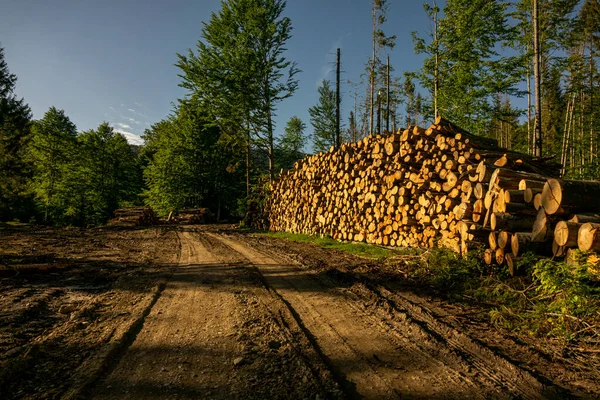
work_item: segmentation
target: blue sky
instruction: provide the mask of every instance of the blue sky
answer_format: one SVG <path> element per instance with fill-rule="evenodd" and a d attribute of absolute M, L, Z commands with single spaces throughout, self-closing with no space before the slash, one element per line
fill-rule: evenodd
<path fill-rule="evenodd" d="M 9 70 L 18 76 L 16 93 L 31 106 L 35 118 L 41 118 L 50 106 L 63 109 L 81 131 L 96 128 L 102 121 L 108 121 L 134 143 L 140 143 L 139 137 L 147 127 L 165 117 L 172 109 L 172 102 L 186 94 L 179 84 L 176 53 L 186 53 L 201 38 L 202 22 L 209 20 L 211 12 L 220 9 L 220 0 L 172 1 L 2 0 L 0 7 L 0 46 L 4 47 Z M 371 0 L 288 0 L 285 15 L 291 18 L 294 30 L 292 39 L 288 43 L 287 58 L 296 62 L 302 71 L 299 75 L 299 89 L 294 96 L 279 104 L 276 119 L 277 133 L 281 133 L 288 119 L 295 114 L 305 121 L 308 133 L 312 132 L 307 109 L 317 103 L 317 85 L 323 79 L 335 80 L 334 60 L 336 47 L 340 47 L 342 54 L 343 85 L 342 116 L 345 123 L 353 106 L 352 89 L 346 84 L 346 80 L 358 81 L 371 52 Z M 431 27 L 420 1 L 390 0 L 389 21 L 383 26 L 387 34 L 397 34 L 397 44 L 390 57 L 397 72 L 419 69 L 423 58 L 414 54 L 410 32 L 417 29 L 423 36 Z"/>

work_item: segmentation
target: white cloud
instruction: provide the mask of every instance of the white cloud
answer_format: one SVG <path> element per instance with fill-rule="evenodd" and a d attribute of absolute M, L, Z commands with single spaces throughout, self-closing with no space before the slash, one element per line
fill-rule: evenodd
<path fill-rule="evenodd" d="M 124 132 L 128 132 L 135 137 L 128 137 L 132 143 L 140 140 L 138 135 L 144 129 L 146 125 L 150 126 L 150 123 L 148 123 L 149 117 L 141 112 L 135 111 L 145 107 L 142 103 L 134 102 L 136 105 L 136 109 L 132 108 L 130 104 L 121 103 L 119 108 L 117 105 L 108 107 L 108 112 L 103 115 L 110 121 L 113 128 L 118 128 Z"/>
<path fill-rule="evenodd" d="M 126 109 L 131 113 L 135 115 L 136 116 L 141 117 L 147 119 L 148 117 L 148 116 L 131 108 Z"/>
<path fill-rule="evenodd" d="M 119 129 L 114 129 L 114 131 L 119 133 L 123 135 L 130 144 L 137 145 L 143 145 L 144 143 L 143 139 L 139 136 L 133 133 Z"/>
<path fill-rule="evenodd" d="M 344 37 L 349 36 L 349 33 L 344 36 L 340 36 L 332 43 L 330 48 L 328 52 L 325 57 L 327 61 L 320 68 L 319 77 L 316 82 L 316 87 L 321 86 L 322 81 L 327 79 L 330 73 L 331 73 L 335 70 L 336 56 L 337 48 L 343 49 Z"/>

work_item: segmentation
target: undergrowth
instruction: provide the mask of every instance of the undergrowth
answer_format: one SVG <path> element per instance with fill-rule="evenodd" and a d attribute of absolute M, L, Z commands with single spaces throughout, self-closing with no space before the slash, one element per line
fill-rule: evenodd
<path fill-rule="evenodd" d="M 407 271 L 411 279 L 424 283 L 436 289 L 441 294 L 451 299 L 483 307 L 487 310 L 490 322 L 496 327 L 520 332 L 531 336 L 559 338 L 567 342 L 581 339 L 600 342 L 600 258 L 592 255 L 577 251 L 568 263 L 545 258 L 541 259 L 531 252 L 521 256 L 516 268 L 517 276 L 511 277 L 506 266 L 488 266 L 483 263 L 481 254 L 473 251 L 464 257 L 446 249 L 434 248 L 424 252 L 412 250 L 393 250 L 362 243 L 341 242 L 331 238 L 281 232 L 261 233 L 270 237 L 314 244 L 322 247 L 380 260 L 393 259 L 393 264 L 400 263 L 402 269 Z"/>
<path fill-rule="evenodd" d="M 579 252 L 569 263 L 545 259 L 538 260 L 533 254 L 525 254 L 516 267 L 521 276 L 511 277 L 505 267 L 491 267 L 483 264 L 478 254 L 470 254 L 464 258 L 452 252 L 441 249 L 433 249 L 425 263 L 413 270 L 412 277 L 425 280 L 449 297 L 471 303 L 475 302 L 489 309 L 489 319 L 496 327 L 523 332 L 530 335 L 556 337 L 569 341 L 584 338 L 600 339 L 600 287 L 598 269 L 589 263 L 587 254 Z"/>

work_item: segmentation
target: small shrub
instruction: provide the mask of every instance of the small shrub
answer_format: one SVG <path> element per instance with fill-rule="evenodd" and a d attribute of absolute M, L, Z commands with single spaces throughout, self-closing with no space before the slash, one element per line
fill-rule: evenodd
<path fill-rule="evenodd" d="M 427 263 L 425 269 L 415 271 L 416 274 L 421 274 L 427 272 L 429 280 L 438 288 L 444 290 L 461 290 L 473 280 L 478 278 L 485 272 L 481 261 L 481 257 L 476 253 L 471 253 L 464 257 L 444 248 L 432 248 L 427 259 Z"/>

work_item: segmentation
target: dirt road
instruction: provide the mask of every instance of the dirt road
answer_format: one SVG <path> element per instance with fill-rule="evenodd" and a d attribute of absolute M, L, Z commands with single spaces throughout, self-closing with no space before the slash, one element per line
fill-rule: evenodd
<path fill-rule="evenodd" d="M 277 307 L 267 307 L 272 298 L 256 279 L 256 275 L 239 262 L 232 254 L 219 253 L 208 238 L 185 231 L 179 234 L 181 246 L 179 261 L 161 297 L 154 306 L 136 339 L 109 376 L 96 387 L 94 399 L 234 398 L 298 398 L 322 396 L 327 392 L 335 393 L 334 383 L 323 384 L 314 373 L 322 366 L 307 364 L 297 349 L 302 343 L 293 344 L 292 329 L 282 325 L 271 315 L 277 311 Z M 296 387 L 287 387 L 291 382 Z"/>
<path fill-rule="evenodd" d="M 337 287 L 332 281 L 271 255 L 267 255 L 230 236 L 216 233 L 183 231 L 179 235 L 181 246 L 179 261 L 164 291 L 147 318 L 140 333 L 110 374 L 96 386 L 94 399 L 139 398 L 326 398 L 335 397 L 384 399 L 389 398 L 543 398 L 560 397 L 555 388 L 545 386 L 532 376 L 448 327 L 434 324 L 423 310 L 399 311 L 382 318 L 365 308 L 363 299 Z"/>
<path fill-rule="evenodd" d="M 367 259 L 309 244 L 238 232 L 227 226 L 104 227 L 91 230 L 55 229 L 23 225 L 0 227 L 0 264 L 11 269 L 0 274 L 0 398 L 5 399 L 284 399 L 411 398 L 422 399 L 489 398 L 599 398 L 600 383 L 595 354 L 573 356 L 551 341 L 491 328 L 483 307 L 451 302 L 405 275 L 401 262 Z"/>

